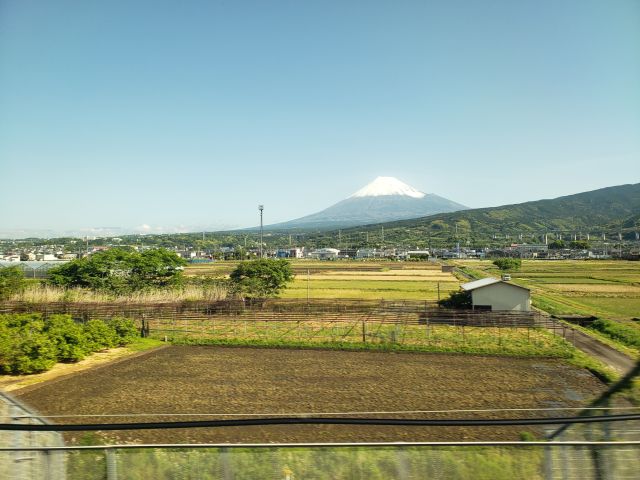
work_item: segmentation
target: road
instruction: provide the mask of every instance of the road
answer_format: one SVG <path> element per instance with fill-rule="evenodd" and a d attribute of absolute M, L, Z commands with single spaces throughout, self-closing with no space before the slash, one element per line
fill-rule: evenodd
<path fill-rule="evenodd" d="M 636 365 L 636 361 L 615 349 L 584 333 L 565 324 L 566 329 L 551 329 L 552 332 L 558 335 L 563 336 L 577 348 L 589 355 L 601 361 L 621 374 L 626 374 Z"/>

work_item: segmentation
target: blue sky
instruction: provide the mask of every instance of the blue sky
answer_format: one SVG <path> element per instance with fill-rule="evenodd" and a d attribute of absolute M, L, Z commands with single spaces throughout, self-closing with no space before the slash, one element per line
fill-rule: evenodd
<path fill-rule="evenodd" d="M 423 191 L 435 193 L 476 208 L 551 197 L 640 180 L 640 4 L 637 0 L 469 1 L 184 1 L 5 0 L 0 8 L 0 234 L 21 229 L 64 231 L 94 227 L 221 228 L 256 224 L 258 203 L 265 204 L 265 223 L 283 221 L 314 212 L 343 199 L 379 175 L 394 176 Z"/>

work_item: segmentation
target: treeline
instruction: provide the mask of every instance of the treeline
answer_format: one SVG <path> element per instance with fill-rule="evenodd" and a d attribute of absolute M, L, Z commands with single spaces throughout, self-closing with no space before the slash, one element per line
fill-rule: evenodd
<path fill-rule="evenodd" d="M 0 372 L 8 374 L 31 374 L 48 370 L 58 362 L 76 362 L 93 352 L 128 344 L 137 338 L 138 332 L 132 320 L 118 317 L 107 320 L 94 319 L 83 323 L 78 323 L 69 315 L 54 315 L 44 318 L 38 312 L 28 314 L 0 314 Z"/>

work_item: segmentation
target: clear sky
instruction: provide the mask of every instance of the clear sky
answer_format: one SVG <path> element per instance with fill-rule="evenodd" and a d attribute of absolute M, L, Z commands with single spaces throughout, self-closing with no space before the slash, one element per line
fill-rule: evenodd
<path fill-rule="evenodd" d="M 264 203 L 266 224 L 310 214 L 341 200 L 380 175 L 396 177 L 422 191 L 435 193 L 475 208 L 565 195 L 607 186 L 640 181 L 640 1 L 636 0 L 334 1 L 274 1 L 1 0 L 0 11 L 0 234 L 21 229 L 64 231 L 95 227 L 212 229 L 257 224 L 257 203 Z"/>

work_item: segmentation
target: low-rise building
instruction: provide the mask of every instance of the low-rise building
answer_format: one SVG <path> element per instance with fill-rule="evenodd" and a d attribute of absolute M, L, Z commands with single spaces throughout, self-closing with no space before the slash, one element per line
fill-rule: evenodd
<path fill-rule="evenodd" d="M 320 260 L 330 260 L 337 259 L 340 252 L 338 249 L 330 248 L 320 248 L 315 250 L 310 253 L 310 257 L 319 259 Z"/>
<path fill-rule="evenodd" d="M 482 279 L 463 284 L 462 289 L 471 293 L 473 309 L 500 311 L 522 311 L 529 312 L 531 308 L 530 290 L 528 289 L 504 280 L 493 278 Z"/>

